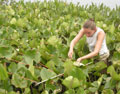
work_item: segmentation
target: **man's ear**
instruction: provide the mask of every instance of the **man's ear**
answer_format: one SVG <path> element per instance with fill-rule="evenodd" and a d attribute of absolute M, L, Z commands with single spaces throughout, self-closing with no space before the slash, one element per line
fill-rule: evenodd
<path fill-rule="evenodd" d="M 97 31 L 97 27 L 94 28 L 95 32 Z"/>

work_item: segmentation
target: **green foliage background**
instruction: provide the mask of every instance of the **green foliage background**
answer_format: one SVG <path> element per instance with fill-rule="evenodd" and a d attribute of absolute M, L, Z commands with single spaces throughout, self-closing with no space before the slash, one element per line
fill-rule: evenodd
<path fill-rule="evenodd" d="M 60 1 L 56 0 L 53 3 L 52 1 L 46 2 L 47 1 L 41 2 L 28 2 L 24 3 L 23 0 L 19 2 L 12 1 L 9 5 L 5 1 L 0 1 L 0 94 L 101 94 L 120 94 L 120 50 L 120 7 L 115 7 L 117 8 L 112 10 L 104 5 L 97 6 L 93 4 L 90 6 L 80 6 L 79 4 L 75 5 L 71 3 L 69 5 L 65 2 Z M 107 45 L 110 51 L 110 55 L 109 62 L 113 63 L 108 67 L 102 62 L 98 62 L 94 64 L 91 64 L 87 66 L 78 68 L 78 67 L 73 66 L 73 62 L 78 58 L 89 53 L 88 48 L 86 42 L 86 37 L 83 37 L 77 44 L 74 49 L 73 60 L 69 60 L 67 55 L 69 50 L 69 46 L 71 41 L 77 34 L 82 27 L 83 23 L 90 18 L 94 18 L 97 26 L 105 30 L 106 35 Z M 90 62 L 94 63 L 93 59 L 92 59 L 82 61 L 85 64 Z M 59 74 L 64 74 L 64 75 L 51 80 L 50 81 L 51 77 L 57 76 Z M 102 75 L 101 71 L 106 68 L 107 68 L 107 73 Z M 43 81 L 49 79 L 49 80 L 36 86 L 37 83 Z"/>

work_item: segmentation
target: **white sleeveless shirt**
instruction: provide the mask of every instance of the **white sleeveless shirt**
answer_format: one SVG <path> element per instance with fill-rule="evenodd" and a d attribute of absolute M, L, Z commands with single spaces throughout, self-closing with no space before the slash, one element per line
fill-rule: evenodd
<path fill-rule="evenodd" d="M 101 28 L 97 27 L 97 30 L 92 37 L 87 37 L 87 41 L 89 49 L 91 52 L 94 51 L 95 46 L 97 41 L 97 37 L 99 32 L 104 32 Z M 104 37 L 104 39 L 102 43 L 101 48 L 99 52 L 99 55 L 101 55 L 108 52 L 108 49 L 106 43 L 106 37 Z"/>

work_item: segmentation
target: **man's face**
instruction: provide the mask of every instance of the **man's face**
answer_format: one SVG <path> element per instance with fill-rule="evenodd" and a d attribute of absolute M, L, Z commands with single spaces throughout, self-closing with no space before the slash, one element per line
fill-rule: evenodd
<path fill-rule="evenodd" d="M 95 30 L 91 30 L 91 29 L 84 28 L 84 32 L 87 37 L 92 37 L 93 33 L 94 35 Z"/>

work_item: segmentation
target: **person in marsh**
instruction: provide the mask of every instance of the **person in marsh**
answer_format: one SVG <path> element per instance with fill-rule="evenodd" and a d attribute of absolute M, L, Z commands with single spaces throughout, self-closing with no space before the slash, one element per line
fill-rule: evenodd
<path fill-rule="evenodd" d="M 87 20 L 84 24 L 83 27 L 76 36 L 71 42 L 70 44 L 70 48 L 68 53 L 68 57 L 71 59 L 72 59 L 73 51 L 73 49 L 76 43 L 85 35 L 86 35 L 88 45 L 90 52 L 90 53 L 77 59 L 77 62 L 74 63 L 75 66 L 80 66 L 80 62 L 85 59 L 91 58 L 97 56 L 99 53 L 100 60 L 106 62 L 104 63 L 108 63 L 106 61 L 109 56 L 109 51 L 106 44 L 106 38 L 104 30 L 99 27 L 97 27 L 93 19 L 91 19 Z"/>

